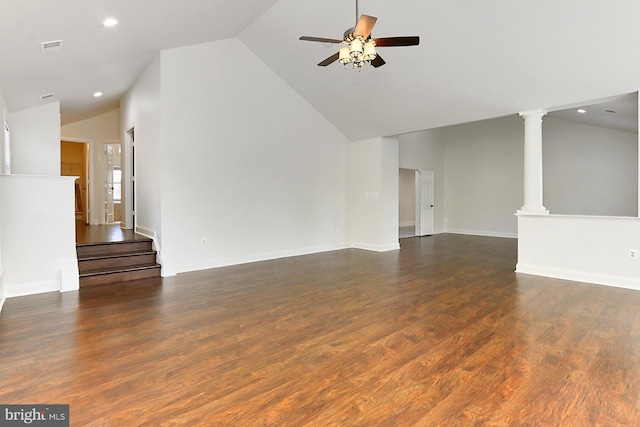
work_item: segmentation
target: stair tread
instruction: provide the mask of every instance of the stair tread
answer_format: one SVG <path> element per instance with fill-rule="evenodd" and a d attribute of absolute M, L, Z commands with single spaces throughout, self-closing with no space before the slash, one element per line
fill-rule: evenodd
<path fill-rule="evenodd" d="M 160 264 L 155 263 L 153 264 L 137 266 L 117 267 L 102 268 L 97 270 L 89 270 L 79 274 L 80 278 L 94 276 L 104 275 L 118 273 L 122 273 L 141 270 L 157 269 L 162 268 Z"/>
<path fill-rule="evenodd" d="M 102 254 L 95 254 L 80 256 L 77 257 L 78 261 L 84 261 L 106 259 L 115 258 L 136 256 L 149 255 L 157 255 L 157 251 L 151 250 L 149 251 L 134 251 L 114 253 Z"/>
<path fill-rule="evenodd" d="M 152 242 L 153 240 L 149 238 L 140 238 L 136 239 L 131 239 L 123 240 L 108 242 L 92 242 L 76 243 L 76 247 L 88 247 L 92 246 L 115 245 L 123 244 L 138 243 L 143 243 Z"/>

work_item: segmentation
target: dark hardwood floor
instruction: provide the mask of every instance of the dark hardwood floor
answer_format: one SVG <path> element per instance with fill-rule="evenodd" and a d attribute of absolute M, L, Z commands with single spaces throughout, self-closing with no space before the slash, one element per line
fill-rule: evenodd
<path fill-rule="evenodd" d="M 96 225 L 88 225 L 81 221 L 76 220 L 76 243 L 80 244 L 110 242 L 118 242 L 145 239 L 147 238 L 138 234 L 131 230 L 122 229 L 119 223 Z"/>
<path fill-rule="evenodd" d="M 0 404 L 70 403 L 71 426 L 476 426 L 640 426 L 640 292 L 515 274 L 516 240 L 445 234 L 432 237 L 402 239 L 402 251 L 378 253 L 352 249 L 182 274 L 172 278 L 132 282 L 114 287 L 95 287 L 67 293 L 52 293 L 8 299 L 0 318 Z"/>

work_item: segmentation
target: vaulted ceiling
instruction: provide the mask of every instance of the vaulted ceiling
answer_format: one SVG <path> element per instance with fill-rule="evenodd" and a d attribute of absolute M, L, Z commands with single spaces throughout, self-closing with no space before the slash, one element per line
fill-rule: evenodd
<path fill-rule="evenodd" d="M 378 49 L 388 64 L 377 69 L 366 68 L 359 72 L 335 63 L 325 68 L 315 64 L 336 52 L 336 45 L 298 41 L 300 35 L 341 38 L 344 31 L 355 24 L 355 1 L 335 0 L 83 0 L 4 0 L 0 5 L 0 86 L 11 111 L 39 105 L 43 94 L 56 93 L 52 99 L 60 101 L 64 123 L 113 108 L 148 63 L 160 50 L 235 36 L 350 139 L 391 135 L 506 115 L 537 108 L 567 105 L 636 91 L 640 85 L 640 3 L 636 0 L 535 0 L 449 1 L 395 0 L 360 0 L 360 13 L 379 17 L 372 36 L 420 35 L 421 43 L 416 47 Z M 62 50 L 54 54 L 40 54 L 40 42 L 63 40 Z M 111 30 L 100 25 L 107 15 L 116 17 L 120 24 Z M 98 90 L 105 93 L 102 99 L 94 99 L 91 95 Z"/>

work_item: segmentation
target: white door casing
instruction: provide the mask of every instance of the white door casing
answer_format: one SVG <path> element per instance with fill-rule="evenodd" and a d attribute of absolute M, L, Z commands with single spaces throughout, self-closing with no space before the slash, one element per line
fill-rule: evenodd
<path fill-rule="evenodd" d="M 105 221 L 107 223 L 112 223 L 114 220 L 114 202 L 113 195 L 114 185 L 113 181 L 114 159 L 114 148 L 113 144 L 104 144 L 105 152 Z"/>

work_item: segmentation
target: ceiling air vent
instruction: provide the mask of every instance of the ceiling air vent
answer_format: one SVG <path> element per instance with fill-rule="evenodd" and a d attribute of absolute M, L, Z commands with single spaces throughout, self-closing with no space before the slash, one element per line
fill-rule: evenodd
<path fill-rule="evenodd" d="M 41 52 L 44 53 L 49 53 L 57 51 L 60 51 L 62 48 L 62 40 L 57 40 L 53 41 L 41 42 Z"/>
<path fill-rule="evenodd" d="M 46 94 L 41 96 L 41 100 L 47 100 L 53 98 L 55 94 L 53 93 L 49 93 L 51 94 Z"/>

